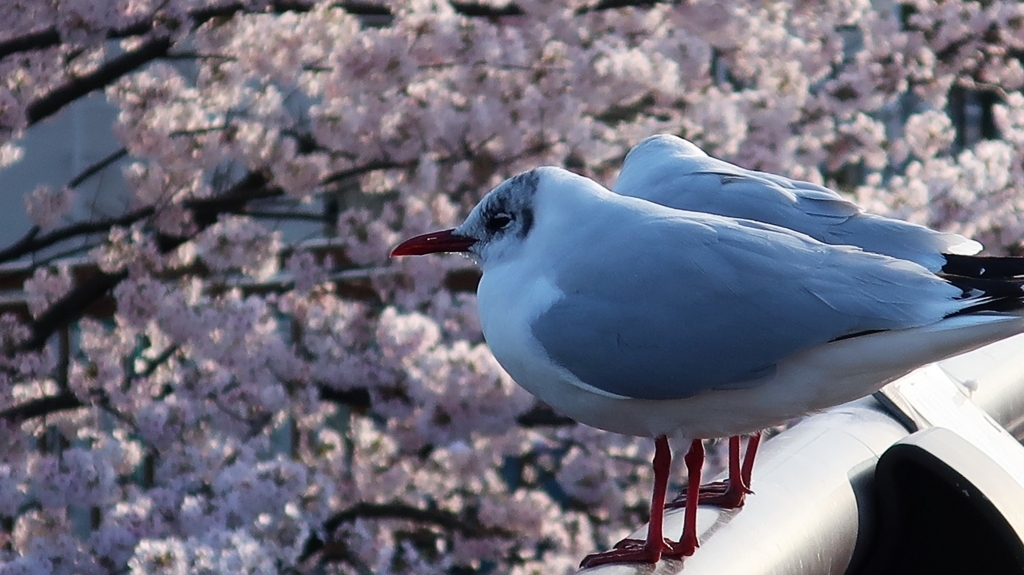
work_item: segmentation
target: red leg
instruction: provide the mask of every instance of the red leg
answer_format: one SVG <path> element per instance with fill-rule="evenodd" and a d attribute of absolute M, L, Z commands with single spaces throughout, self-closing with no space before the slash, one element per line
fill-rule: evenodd
<path fill-rule="evenodd" d="M 671 453 L 666 435 L 656 439 L 656 450 L 653 461 L 654 477 L 654 486 L 651 503 L 651 516 L 646 540 L 626 539 L 618 543 L 613 550 L 587 555 L 580 564 L 581 568 L 588 568 L 611 563 L 635 562 L 656 563 L 661 557 L 663 552 L 674 552 L 676 547 L 663 539 L 663 512 L 666 498 L 671 459 Z"/>
<path fill-rule="evenodd" d="M 727 492 L 734 476 L 738 478 L 740 471 L 739 436 L 732 436 L 729 441 L 729 464 L 730 476 L 729 480 L 712 482 L 704 484 L 699 487 L 697 500 L 698 504 L 717 505 Z M 686 508 L 688 489 L 684 489 L 670 502 L 666 505 L 667 509 Z"/>
<path fill-rule="evenodd" d="M 743 506 L 746 494 L 751 493 L 750 484 L 754 459 L 761 436 L 759 432 L 751 435 L 747 445 L 747 450 L 741 465 L 740 458 L 740 436 L 732 436 L 729 440 L 729 477 L 727 481 L 721 481 L 710 483 L 700 486 L 697 497 L 698 504 L 705 505 L 713 505 L 725 509 L 733 509 Z M 665 507 L 669 508 L 678 508 L 685 507 L 690 496 L 687 489 Z"/>
<path fill-rule="evenodd" d="M 747 446 L 747 449 L 742 467 L 741 475 L 748 492 L 751 485 L 751 479 L 755 456 L 761 439 L 761 432 L 759 431 L 750 435 Z"/>
<path fill-rule="evenodd" d="M 692 504 L 685 506 L 683 531 L 680 541 L 665 553 L 665 557 L 676 558 L 692 555 L 699 546 L 696 529 L 696 517 L 698 506 Z M 691 448 L 684 458 L 687 469 L 688 480 L 687 491 L 689 501 L 698 501 L 699 495 L 701 471 L 703 466 L 705 455 L 701 439 L 695 439 L 691 444 Z"/>

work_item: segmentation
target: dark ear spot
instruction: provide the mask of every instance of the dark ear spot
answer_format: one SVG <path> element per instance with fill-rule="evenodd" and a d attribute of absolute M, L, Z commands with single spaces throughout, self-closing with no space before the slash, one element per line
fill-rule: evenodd
<path fill-rule="evenodd" d="M 532 228 L 534 221 L 534 215 L 530 206 L 539 184 L 540 174 L 535 170 L 530 170 L 517 175 L 511 179 L 510 184 L 516 191 L 516 196 L 522 200 L 523 206 L 518 215 L 521 220 L 521 224 L 517 231 L 517 236 L 522 239 L 525 238 Z"/>
<path fill-rule="evenodd" d="M 517 233 L 517 234 L 520 239 L 524 239 L 530 231 L 532 227 L 534 218 L 532 208 L 527 207 L 522 210 L 521 219 L 521 225 Z"/>

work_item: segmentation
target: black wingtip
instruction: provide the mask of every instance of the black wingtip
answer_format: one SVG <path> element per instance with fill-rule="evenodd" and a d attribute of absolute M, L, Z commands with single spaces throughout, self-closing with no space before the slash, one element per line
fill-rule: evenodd
<path fill-rule="evenodd" d="M 1014 256 L 988 256 L 945 254 L 946 263 L 941 270 L 943 274 L 972 278 L 1004 279 L 1017 278 L 1024 278 L 1024 257 Z"/>
<path fill-rule="evenodd" d="M 967 314 L 982 311 L 1005 312 L 1016 312 L 1024 309 L 1024 277 L 1002 278 L 973 277 L 943 273 L 939 273 L 942 278 L 962 290 L 964 299 L 972 299 L 978 302 L 954 313 L 950 316 Z"/>

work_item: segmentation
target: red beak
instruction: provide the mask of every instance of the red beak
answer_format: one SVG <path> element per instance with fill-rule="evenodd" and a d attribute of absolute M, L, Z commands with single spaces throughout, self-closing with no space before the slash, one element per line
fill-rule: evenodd
<path fill-rule="evenodd" d="M 455 235 L 452 229 L 420 235 L 406 240 L 393 249 L 390 255 L 392 257 L 450 252 L 465 252 L 478 241 L 468 237 Z"/>

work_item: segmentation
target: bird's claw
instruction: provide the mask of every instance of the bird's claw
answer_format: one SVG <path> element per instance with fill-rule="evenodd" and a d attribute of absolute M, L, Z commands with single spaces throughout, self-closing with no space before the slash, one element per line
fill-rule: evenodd
<path fill-rule="evenodd" d="M 698 545 L 695 537 L 689 538 L 684 536 L 683 541 L 675 542 L 664 539 L 659 548 L 649 545 L 647 541 L 638 539 L 624 539 L 615 544 L 612 550 L 590 554 L 581 561 L 580 568 L 585 569 L 607 564 L 620 563 L 656 563 L 663 557 L 678 559 L 682 557 L 692 555 Z"/>
<path fill-rule="evenodd" d="M 663 557 L 671 559 L 680 559 L 693 555 L 699 545 L 696 535 L 688 534 L 684 534 L 680 541 L 676 542 L 666 541 L 667 547 L 663 552 Z"/>
<path fill-rule="evenodd" d="M 749 488 L 741 486 L 737 489 L 733 489 L 729 481 L 717 481 L 700 486 L 697 504 L 714 506 L 724 509 L 735 509 L 743 506 L 745 502 L 745 495 L 753 493 Z M 665 505 L 665 509 L 677 509 L 686 507 L 687 498 L 685 490 L 675 497 L 672 501 Z"/>

